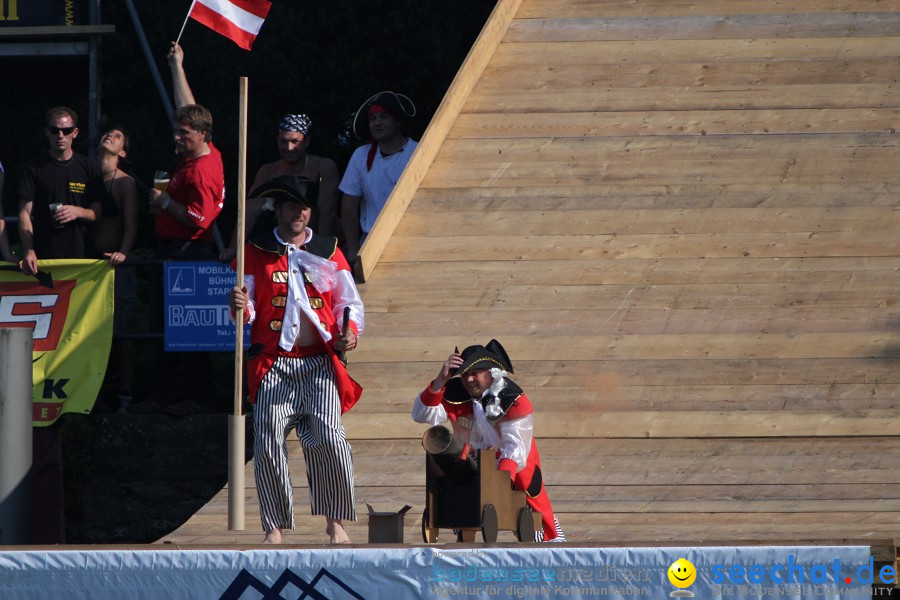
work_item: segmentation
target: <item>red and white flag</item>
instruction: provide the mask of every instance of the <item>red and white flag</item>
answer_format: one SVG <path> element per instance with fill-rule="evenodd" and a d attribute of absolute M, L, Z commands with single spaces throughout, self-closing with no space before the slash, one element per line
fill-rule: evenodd
<path fill-rule="evenodd" d="M 271 4 L 268 0 L 194 0 L 188 16 L 234 41 L 239 46 L 245 49 L 250 50 L 269 11 Z"/>

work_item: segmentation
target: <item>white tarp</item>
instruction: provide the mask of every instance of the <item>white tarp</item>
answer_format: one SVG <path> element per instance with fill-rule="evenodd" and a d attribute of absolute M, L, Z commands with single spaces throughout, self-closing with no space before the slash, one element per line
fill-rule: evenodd
<path fill-rule="evenodd" d="M 869 547 L 803 547 L 591 548 L 546 544 L 523 547 L 449 547 L 445 546 L 247 550 L 110 550 L 0 551 L 0 598 L 6 600 L 146 599 L 151 600 L 212 599 L 239 600 L 278 598 L 408 600 L 451 598 L 604 598 L 615 599 L 689 597 L 708 599 L 794 599 L 871 598 L 871 583 L 891 574 L 871 569 Z M 683 557 L 696 569 L 696 580 L 688 586 L 674 587 L 668 575 L 671 565 Z"/>

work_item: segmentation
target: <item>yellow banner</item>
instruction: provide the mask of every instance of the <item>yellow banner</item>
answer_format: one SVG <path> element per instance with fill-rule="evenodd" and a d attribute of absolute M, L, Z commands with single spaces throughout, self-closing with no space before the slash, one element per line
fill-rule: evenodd
<path fill-rule="evenodd" d="M 33 424 L 38 427 L 52 425 L 62 413 L 88 414 L 92 410 L 104 377 L 112 338 L 114 295 L 114 271 L 104 260 L 40 260 L 38 277 L 26 277 L 15 265 L 0 262 L 0 327 L 30 327 L 33 331 Z"/>

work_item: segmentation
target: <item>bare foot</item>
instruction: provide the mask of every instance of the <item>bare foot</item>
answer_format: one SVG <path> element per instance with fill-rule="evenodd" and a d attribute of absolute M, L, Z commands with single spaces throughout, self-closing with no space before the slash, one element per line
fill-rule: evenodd
<path fill-rule="evenodd" d="M 266 532 L 266 536 L 262 542 L 264 544 L 280 544 L 282 541 L 282 534 L 281 529 L 277 528 Z"/>
<path fill-rule="evenodd" d="M 326 531 L 329 536 L 331 544 L 351 544 L 349 537 L 344 529 L 340 520 L 331 519 L 326 517 L 327 526 Z"/>

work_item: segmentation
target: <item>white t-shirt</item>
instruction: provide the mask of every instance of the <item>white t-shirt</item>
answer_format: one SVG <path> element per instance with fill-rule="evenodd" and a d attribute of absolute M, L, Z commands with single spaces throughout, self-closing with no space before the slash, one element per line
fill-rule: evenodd
<path fill-rule="evenodd" d="M 361 197 L 360 210 L 360 225 L 363 233 L 368 233 L 412 155 L 417 145 L 416 141 L 408 139 L 401 150 L 387 157 L 382 156 L 380 148 L 376 152 L 371 170 L 366 171 L 366 160 L 370 144 L 359 147 L 353 153 L 339 187 L 340 191 L 348 195 Z"/>

